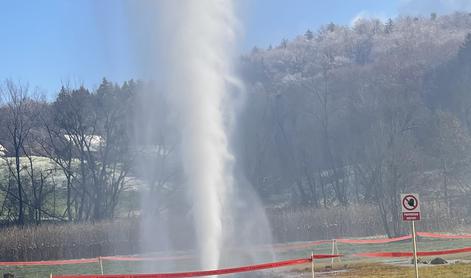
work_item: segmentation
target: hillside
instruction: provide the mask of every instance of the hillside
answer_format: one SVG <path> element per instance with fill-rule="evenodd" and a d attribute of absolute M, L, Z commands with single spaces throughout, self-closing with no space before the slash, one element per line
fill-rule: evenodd
<path fill-rule="evenodd" d="M 279 204 L 280 200 L 272 196 L 278 194 L 289 197 L 291 205 L 329 208 L 357 204 L 370 204 L 381 218 L 387 234 L 396 234 L 400 232 L 398 196 L 400 192 L 415 191 L 423 195 L 429 207 L 442 208 L 457 221 L 469 222 L 471 189 L 469 185 L 471 119 L 471 35 L 471 15 L 466 13 L 424 18 L 401 17 L 383 22 L 376 20 L 359 20 L 351 26 L 339 26 L 331 23 L 313 32 L 309 30 L 291 41 L 283 40 L 279 45 L 266 49 L 254 48 L 252 52 L 242 58 L 242 71 L 247 87 L 247 105 L 240 122 L 242 133 L 238 147 L 244 158 L 242 162 L 250 180 L 269 203 Z"/>
<path fill-rule="evenodd" d="M 252 184 L 273 220 L 283 224 L 283 217 L 290 215 L 290 221 L 302 223 L 307 210 L 314 220 L 336 211 L 341 215 L 338 221 L 349 223 L 350 214 L 342 212 L 359 207 L 369 207 L 376 232 L 392 235 L 402 233 L 404 227 L 400 224 L 398 195 L 402 192 L 415 191 L 423 196 L 432 228 L 454 227 L 470 224 L 471 189 L 468 173 L 471 168 L 471 15 L 465 12 L 427 18 L 400 17 L 384 22 L 373 19 L 360 19 L 351 26 L 340 26 L 332 23 L 267 49 L 255 48 L 240 59 L 239 73 L 245 85 L 244 93 L 233 92 L 235 97 L 240 96 L 238 116 L 232 131 L 231 146 L 236 155 L 235 168 L 237 185 Z M 155 204 L 155 211 L 175 217 L 186 217 L 191 208 L 178 197 L 184 194 L 180 131 L 175 123 L 176 113 L 168 105 L 168 94 L 161 84 L 131 80 L 119 85 L 104 79 L 97 90 L 63 87 L 52 102 L 36 97 L 32 90 L 8 80 L 2 85 L 2 103 L 0 109 L 0 140 L 2 159 L 10 161 L 11 168 L 0 180 L 2 214 L 0 218 L 15 223 L 41 222 L 41 216 L 77 222 L 111 219 L 138 209 L 136 197 L 123 194 L 136 178 L 147 185 L 145 196 Z M 26 158 L 35 156 L 54 161 L 54 176 L 38 163 L 24 163 Z M 60 188 L 60 205 L 51 204 L 55 187 Z M 445 214 L 450 222 L 439 223 Z M 141 111 L 152 111 L 150 116 Z"/>

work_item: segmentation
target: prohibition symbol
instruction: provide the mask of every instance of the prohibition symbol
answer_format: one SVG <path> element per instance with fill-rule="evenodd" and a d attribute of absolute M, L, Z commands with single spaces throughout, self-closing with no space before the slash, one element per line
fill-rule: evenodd
<path fill-rule="evenodd" d="M 418 272 L 417 255 L 416 233 L 415 228 L 415 221 L 420 220 L 421 218 L 420 206 L 419 199 L 419 195 L 414 193 L 408 193 L 404 194 L 401 194 L 400 197 L 402 209 L 402 217 L 403 221 L 411 221 L 411 225 L 413 244 L 413 249 L 415 272 L 415 278 L 419 278 Z"/>
<path fill-rule="evenodd" d="M 419 203 L 418 202 L 417 198 L 413 195 L 406 195 L 405 197 L 404 195 L 402 202 L 403 208 L 404 208 L 409 211 L 413 211 L 413 210 L 417 209 Z"/>

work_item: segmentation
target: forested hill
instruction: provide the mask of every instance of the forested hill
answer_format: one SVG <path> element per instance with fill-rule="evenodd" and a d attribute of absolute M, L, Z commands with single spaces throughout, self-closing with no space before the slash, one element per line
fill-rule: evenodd
<path fill-rule="evenodd" d="M 266 49 L 254 48 L 251 53 L 243 57 L 243 72 L 248 90 L 248 105 L 241 122 L 244 141 L 238 146 L 244 155 L 244 165 L 251 181 L 266 196 L 273 196 L 267 192 L 286 193 L 292 204 L 330 207 L 375 201 L 385 221 L 398 218 L 399 192 L 416 191 L 450 210 L 459 203 L 471 213 L 471 183 L 469 179 L 471 150 L 471 14 L 456 13 L 451 15 L 437 16 L 433 14 L 428 18 L 401 17 L 384 22 L 374 19 L 357 21 L 351 26 L 341 26 L 331 23 L 315 31 L 308 31 L 291 41 L 283 40 L 279 45 Z"/>
<path fill-rule="evenodd" d="M 254 48 L 252 52 L 241 57 L 240 74 L 245 84 L 244 105 L 239 106 L 237 126 L 232 132 L 238 182 L 242 175 L 254 187 L 265 205 L 274 211 L 296 208 L 313 210 L 308 215 L 323 211 L 334 212 L 366 205 L 380 224 L 388 234 L 400 234 L 398 197 L 401 192 L 419 192 L 424 201 L 425 216 L 441 225 L 444 212 L 453 223 L 471 223 L 471 69 L 471 15 L 463 13 L 423 18 L 401 17 L 384 22 L 374 19 L 357 21 L 351 26 L 340 26 L 332 23 L 266 49 Z M 172 121 L 174 111 L 167 105 L 166 97 L 170 92 L 159 90 L 159 84 L 132 80 L 119 86 L 105 79 L 96 91 L 83 88 L 62 88 L 53 102 L 47 102 L 39 98 L 26 86 L 8 80 L 0 86 L 0 221 L 26 223 L 53 219 L 63 221 L 89 221 L 113 218 L 138 212 L 140 199 L 131 194 L 141 190 L 149 190 L 148 198 L 154 201 L 158 210 L 185 216 L 190 208 L 176 201 L 184 192 L 177 126 Z M 291 216 L 280 221 L 294 228 L 317 221 L 313 219 L 297 219 Z M 153 102 L 144 101 L 138 96 L 145 96 Z M 153 111 L 151 116 L 140 111 Z"/>

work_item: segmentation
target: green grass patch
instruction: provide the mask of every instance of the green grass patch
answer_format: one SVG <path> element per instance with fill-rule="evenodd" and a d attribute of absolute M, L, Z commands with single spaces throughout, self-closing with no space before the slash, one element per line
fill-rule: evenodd
<path fill-rule="evenodd" d="M 321 277 L 348 277 L 355 278 L 359 277 L 366 278 L 380 278 L 382 277 L 387 278 L 391 277 L 404 278 L 415 277 L 415 269 L 410 266 L 398 266 L 381 263 L 352 263 L 354 264 L 341 265 L 337 266 L 332 269 L 327 269 L 321 265 L 316 269 L 316 273 L 324 275 Z M 460 278 L 471 277 L 471 263 L 457 263 L 455 264 L 440 265 L 421 267 L 419 269 L 419 276 L 422 278 Z M 295 270 L 295 272 L 300 272 L 307 273 L 312 272 L 310 268 L 306 267 L 300 270 Z"/>

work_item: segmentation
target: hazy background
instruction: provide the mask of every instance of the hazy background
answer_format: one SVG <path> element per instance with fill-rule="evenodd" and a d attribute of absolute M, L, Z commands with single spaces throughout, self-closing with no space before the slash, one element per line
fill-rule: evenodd
<path fill-rule="evenodd" d="M 408 227 L 400 220 L 399 193 L 410 192 L 420 193 L 425 218 L 417 226 L 422 231 L 459 232 L 471 228 L 471 15 L 467 1 L 244 1 L 236 8 L 240 21 L 236 29 L 240 37 L 236 50 L 235 68 L 243 86 L 228 81 L 230 97 L 237 105 L 237 116 L 230 120 L 230 146 L 235 156 L 234 170 L 239 198 L 232 204 L 239 212 L 234 218 L 245 222 L 245 215 L 267 215 L 274 241 L 278 242 L 376 235 L 398 236 L 408 232 Z M 199 54 L 195 26 L 184 27 L 185 51 L 172 48 L 171 39 L 180 22 L 174 21 L 165 27 L 158 9 L 143 4 L 158 2 L 141 0 L 137 6 L 135 1 L 30 2 L 2 3 L 0 10 L 0 217 L 3 226 L 37 224 L 24 241 L 40 239 L 34 247 L 11 239 L 19 231 L 5 230 L 1 255 L 10 260 L 74 258 L 193 248 L 192 209 L 185 200 L 186 193 L 182 154 L 181 127 L 174 119 L 198 106 L 198 99 L 184 99 L 189 108 L 177 109 L 168 98 L 177 91 L 164 83 L 171 79 L 185 91 L 196 91 L 194 85 L 188 84 L 184 69 L 172 69 L 172 64 L 161 57 L 176 57 L 187 67 L 192 60 L 179 54 Z M 142 240 L 138 223 L 146 212 L 159 221 L 156 229 L 169 228 L 153 247 Z M 260 230 L 260 221 L 248 221 L 245 229 L 235 224 L 239 238 L 232 242 L 237 246 L 254 244 L 242 240 Z M 64 223 L 61 236 L 50 232 L 48 224 Z M 153 206 L 143 209 L 141 195 L 148 197 Z M 56 244 L 45 253 L 42 243 Z M 256 242 L 266 243 L 268 230 Z M 197 81 L 205 83 L 208 78 L 198 76 Z M 88 237 L 77 240 L 78 231 Z M 150 250 L 136 250 L 141 244 Z M 257 210 L 250 206 L 260 202 Z M 42 92 L 48 99 L 38 97 Z"/>

